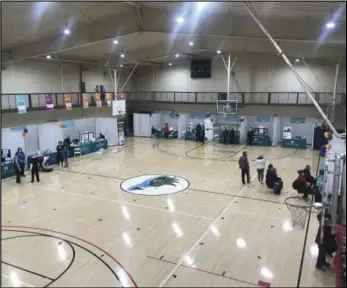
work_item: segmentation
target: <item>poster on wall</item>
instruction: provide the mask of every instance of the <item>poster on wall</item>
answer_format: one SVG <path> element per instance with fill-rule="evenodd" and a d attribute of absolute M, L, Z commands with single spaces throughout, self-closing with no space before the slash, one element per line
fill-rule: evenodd
<path fill-rule="evenodd" d="M 106 93 L 106 98 L 107 106 L 112 106 L 112 97 L 111 93 Z"/>
<path fill-rule="evenodd" d="M 21 114 L 26 113 L 25 96 L 26 95 L 16 95 L 16 102 L 18 110 L 18 113 Z"/>
<path fill-rule="evenodd" d="M 73 120 L 65 120 L 67 121 L 63 121 L 62 123 L 65 128 L 72 127 L 75 125 L 75 121 Z"/>
<path fill-rule="evenodd" d="M 124 123 L 123 121 L 119 121 L 118 123 L 117 121 L 118 137 L 118 145 L 121 146 L 125 145 L 124 128 Z"/>
<path fill-rule="evenodd" d="M 46 94 L 45 98 L 46 102 L 46 106 L 48 110 L 49 111 L 53 111 L 54 109 L 53 95 L 51 94 Z"/>
<path fill-rule="evenodd" d="M 101 94 L 100 93 L 96 93 L 96 105 L 97 107 L 101 107 L 102 106 L 101 99 Z"/>
<path fill-rule="evenodd" d="M 283 139 L 292 139 L 292 127 L 284 127 L 283 130 Z"/>
<path fill-rule="evenodd" d="M 67 107 L 64 109 L 68 110 L 71 110 L 72 108 L 71 94 L 67 93 L 69 94 L 64 94 L 65 106 Z"/>
<path fill-rule="evenodd" d="M 88 94 L 84 93 L 83 92 L 82 98 L 83 96 L 83 108 L 85 109 L 89 107 L 89 99 Z"/>

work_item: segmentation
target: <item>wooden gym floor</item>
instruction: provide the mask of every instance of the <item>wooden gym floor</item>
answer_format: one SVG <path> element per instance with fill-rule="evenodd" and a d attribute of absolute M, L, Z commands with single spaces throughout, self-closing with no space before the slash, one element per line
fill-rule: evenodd
<path fill-rule="evenodd" d="M 109 287 L 152 286 L 200 286 L 255 287 L 259 285 L 284 286 L 297 286 L 306 230 L 298 231 L 291 229 L 290 215 L 284 203 L 285 198 L 295 194 L 290 186 L 298 170 L 309 163 L 316 170 L 318 158 L 314 151 L 265 147 L 246 147 L 250 160 L 255 160 L 260 153 L 276 167 L 284 182 L 284 192 L 278 196 L 274 195 L 256 180 L 253 162 L 251 171 L 252 183 L 247 186 L 242 186 L 237 161 L 245 147 L 208 144 L 201 147 L 194 142 L 174 140 L 169 141 L 143 138 L 130 138 L 118 153 L 114 147 L 102 153 L 71 160 L 68 170 L 58 167 L 51 173 L 41 173 L 41 182 L 32 184 L 28 175 L 22 184 L 15 184 L 14 178 L 2 181 L 2 286 L 28 287 L 97 286 Z M 333 286 L 334 282 L 333 271 L 322 273 L 315 270 L 316 257 L 318 252 L 314 240 L 318 225 L 314 212 L 309 225 L 302 269 L 300 286 L 315 287 Z M 150 175 L 170 175 L 155 187 L 141 186 Z M 172 175 L 177 177 L 174 182 L 166 183 L 172 180 Z M 150 192 L 161 195 L 150 196 Z"/>

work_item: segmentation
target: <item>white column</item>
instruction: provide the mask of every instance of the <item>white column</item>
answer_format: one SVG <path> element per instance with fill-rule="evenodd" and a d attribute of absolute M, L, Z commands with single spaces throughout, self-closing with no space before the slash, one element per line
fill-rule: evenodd
<path fill-rule="evenodd" d="M 227 75 L 227 100 L 230 100 L 230 75 L 231 71 L 230 64 L 231 66 L 230 59 L 230 52 L 228 55 Z"/>
<path fill-rule="evenodd" d="M 114 100 L 118 99 L 117 98 L 117 90 L 118 82 L 117 75 L 117 71 L 116 69 L 112 70 L 114 71 Z"/>
<path fill-rule="evenodd" d="M 340 63 L 337 63 L 336 68 L 334 84 L 333 96 L 332 103 L 332 116 L 331 118 L 333 124 L 335 121 L 335 114 L 336 98 L 336 93 L 338 80 L 339 70 Z"/>

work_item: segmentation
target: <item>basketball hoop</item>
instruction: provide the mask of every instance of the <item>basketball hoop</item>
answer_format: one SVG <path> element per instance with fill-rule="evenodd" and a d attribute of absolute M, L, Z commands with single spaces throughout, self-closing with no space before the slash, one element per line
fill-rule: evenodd
<path fill-rule="evenodd" d="M 285 203 L 287 207 L 290 212 L 291 216 L 292 227 L 295 229 L 300 230 L 304 230 L 306 224 L 306 220 L 312 206 L 311 204 L 305 201 L 302 197 L 298 196 L 293 196 L 295 197 L 289 197 L 285 199 Z"/>

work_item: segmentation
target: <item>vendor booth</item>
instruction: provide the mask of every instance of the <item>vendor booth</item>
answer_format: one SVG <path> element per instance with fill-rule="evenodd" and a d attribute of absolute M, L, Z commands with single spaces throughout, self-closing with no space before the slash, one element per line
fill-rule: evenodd
<path fill-rule="evenodd" d="M 286 148 L 305 149 L 309 146 L 311 146 L 313 140 L 314 130 L 316 123 L 316 119 L 306 118 L 285 117 L 281 117 L 281 127 L 283 132 L 282 143 L 282 147 Z"/>
<path fill-rule="evenodd" d="M 252 145 L 257 146 L 271 146 L 271 139 L 273 135 L 273 117 L 271 116 L 248 116 L 248 133 L 247 138 L 252 137 Z"/>

